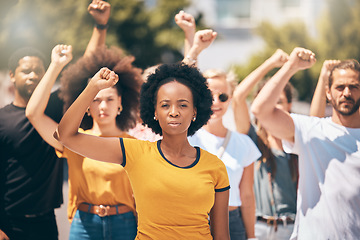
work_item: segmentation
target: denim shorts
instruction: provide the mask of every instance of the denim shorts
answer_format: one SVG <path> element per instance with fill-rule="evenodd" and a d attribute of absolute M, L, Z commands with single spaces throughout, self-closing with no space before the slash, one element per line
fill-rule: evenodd
<path fill-rule="evenodd" d="M 77 210 L 73 219 L 70 229 L 69 240 L 95 239 L 98 240 L 134 240 L 136 236 L 137 232 L 137 222 L 133 212 L 129 212 L 121 214 L 101 217 L 95 214 L 90 213 Z"/>

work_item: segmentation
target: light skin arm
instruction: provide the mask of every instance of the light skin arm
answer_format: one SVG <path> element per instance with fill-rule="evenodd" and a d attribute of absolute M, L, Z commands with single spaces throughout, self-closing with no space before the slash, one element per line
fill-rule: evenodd
<path fill-rule="evenodd" d="M 254 163 L 252 163 L 252 164 L 244 168 L 244 170 L 239 187 L 240 189 L 241 205 L 240 207 L 245 228 L 247 236 L 247 238 L 255 238 L 255 224 L 256 220 L 255 213 L 255 196 L 253 187 L 254 177 Z"/>
<path fill-rule="evenodd" d="M 289 113 L 277 108 L 276 109 L 276 104 L 286 84 L 297 71 L 309 68 L 316 62 L 315 55 L 309 50 L 302 48 L 295 48 L 290 55 L 289 59 L 271 79 L 266 84 L 255 99 L 252 105 L 251 110 L 262 126 L 272 135 L 277 138 L 286 140 L 290 142 L 294 142 L 294 132 L 295 130 L 294 123 Z"/>
<path fill-rule="evenodd" d="M 0 239 L 5 240 L 9 240 L 9 238 L 0 228 Z"/>
<path fill-rule="evenodd" d="M 100 90 L 103 89 L 114 86 L 118 80 L 118 76 L 112 71 L 106 68 L 101 68 L 94 76 L 83 91 L 66 112 L 60 122 L 57 130 L 54 134 L 54 137 L 58 140 L 65 146 L 71 150 L 83 156 L 96 160 L 121 164 L 123 160 L 120 145 L 119 138 L 105 138 L 79 133 L 78 129 L 86 110 Z"/>
<path fill-rule="evenodd" d="M 269 71 L 275 68 L 280 67 L 288 60 L 289 55 L 280 49 L 277 49 L 273 55 L 257 68 L 252 72 L 236 87 L 234 91 L 232 100 L 232 104 L 236 126 L 238 132 L 245 134 L 247 134 L 250 128 L 250 117 L 246 99 L 249 95 L 252 90 L 265 76 Z"/>
<path fill-rule="evenodd" d="M 196 30 L 196 25 L 194 17 L 190 14 L 187 13 L 182 10 L 177 14 L 175 16 L 175 21 L 178 26 L 182 29 L 185 35 L 184 46 L 184 56 L 187 56 L 188 53 L 193 44 Z"/>
<path fill-rule="evenodd" d="M 96 24 L 102 25 L 106 25 L 108 22 L 110 16 L 111 4 L 105 1 L 94 0 L 89 4 L 88 9 L 88 11 L 93 18 Z M 105 45 L 107 31 L 106 27 L 105 29 L 101 29 L 97 28 L 94 26 L 92 35 L 90 40 L 85 51 L 84 56 L 88 56 L 89 55 L 97 48 Z"/>
<path fill-rule="evenodd" d="M 211 233 L 213 237 L 214 240 L 230 240 L 229 229 L 229 221 L 228 208 L 229 194 L 229 190 L 221 192 L 215 192 L 215 200 L 214 205 L 210 212 L 210 219 Z"/>
<path fill-rule="evenodd" d="M 326 101 L 326 89 L 332 67 L 340 62 L 340 60 L 325 60 L 323 64 L 318 81 L 312 100 L 310 108 L 310 116 L 323 117 L 325 117 Z"/>
<path fill-rule="evenodd" d="M 194 43 L 193 45 L 189 51 L 188 56 L 192 59 L 196 60 L 200 53 L 205 49 L 210 46 L 210 45 L 215 39 L 217 35 L 217 33 L 210 29 L 205 29 L 207 30 L 201 30 L 197 32 L 196 33 L 194 39 Z M 197 62 L 194 63 L 189 60 L 186 56 L 183 60 L 184 63 L 189 65 L 193 65 L 197 66 Z"/>
<path fill-rule="evenodd" d="M 53 138 L 53 133 L 57 127 L 57 123 L 45 114 L 45 110 L 48 103 L 52 88 L 58 76 L 63 68 L 71 61 L 72 57 L 72 47 L 67 45 L 58 45 L 53 48 L 51 58 L 51 62 L 49 67 L 45 74 L 36 88 L 33 93 L 27 105 L 25 112 L 26 116 L 37 131 L 40 135 L 48 144 L 52 146 L 59 151 L 63 151 L 63 145 Z"/>

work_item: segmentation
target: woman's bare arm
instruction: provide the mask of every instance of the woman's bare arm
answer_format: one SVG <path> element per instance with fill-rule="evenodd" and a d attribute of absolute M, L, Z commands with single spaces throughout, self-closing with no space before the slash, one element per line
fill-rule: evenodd
<path fill-rule="evenodd" d="M 55 138 L 59 140 L 62 144 L 71 150 L 79 154 L 89 158 L 106 162 L 118 163 L 121 164 L 123 160 L 122 153 L 120 146 L 120 142 L 118 138 L 105 138 L 79 133 L 78 130 L 83 117 L 88 107 L 93 100 L 99 90 L 114 86 L 118 80 L 118 76 L 112 71 L 106 68 L 101 68 L 95 75 L 84 90 L 66 112 L 60 122 L 57 130 L 54 134 Z"/>

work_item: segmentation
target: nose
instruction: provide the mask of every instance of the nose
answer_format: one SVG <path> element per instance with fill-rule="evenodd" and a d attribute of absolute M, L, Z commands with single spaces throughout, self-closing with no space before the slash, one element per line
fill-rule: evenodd
<path fill-rule="evenodd" d="M 213 104 L 220 102 L 219 97 L 219 95 L 217 94 L 213 94 Z"/>
<path fill-rule="evenodd" d="M 100 109 L 105 109 L 106 107 L 106 101 L 101 101 L 99 105 Z"/>
<path fill-rule="evenodd" d="M 345 87 L 343 91 L 343 95 L 347 97 L 351 96 L 351 92 L 349 87 Z"/>
<path fill-rule="evenodd" d="M 37 72 L 31 71 L 28 75 L 29 79 L 37 79 L 38 78 L 38 74 L 35 73 Z"/>
<path fill-rule="evenodd" d="M 179 112 L 176 106 L 172 106 L 170 109 L 170 112 L 169 113 L 171 117 L 175 117 L 179 116 Z"/>

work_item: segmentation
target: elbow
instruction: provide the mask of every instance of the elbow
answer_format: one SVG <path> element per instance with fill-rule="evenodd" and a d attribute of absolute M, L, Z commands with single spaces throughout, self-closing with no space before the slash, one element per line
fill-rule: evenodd
<path fill-rule="evenodd" d="M 26 107 L 25 114 L 25 115 L 30 121 L 33 120 L 34 116 L 34 114 L 27 108 Z"/>
<path fill-rule="evenodd" d="M 262 113 L 261 108 L 258 104 L 255 104 L 253 103 L 250 109 L 251 112 L 258 120 L 260 115 L 261 118 L 261 111 Z"/>
<path fill-rule="evenodd" d="M 58 130 L 58 129 L 57 127 L 53 134 L 53 136 L 57 141 L 61 142 L 60 137 Z"/>

